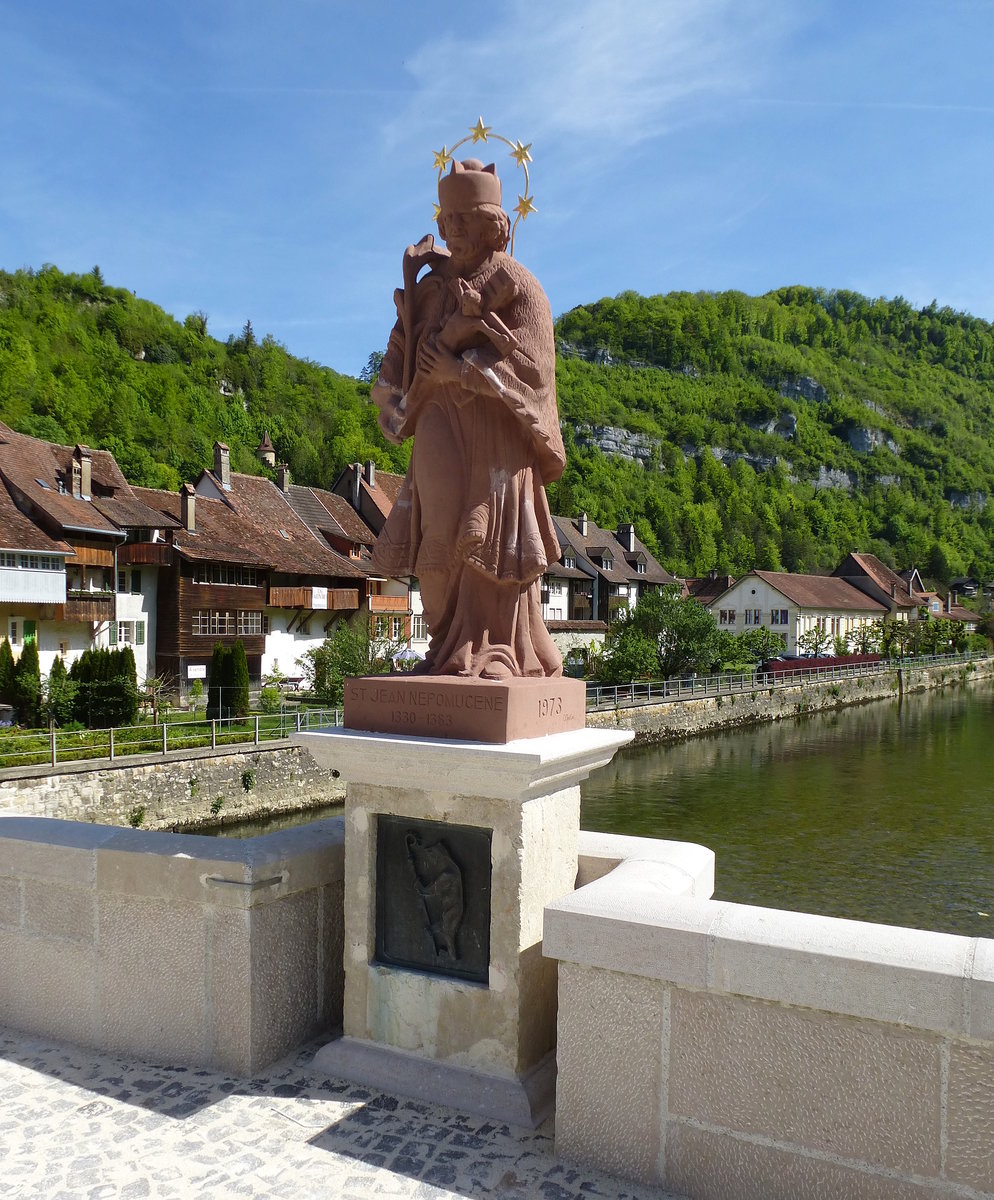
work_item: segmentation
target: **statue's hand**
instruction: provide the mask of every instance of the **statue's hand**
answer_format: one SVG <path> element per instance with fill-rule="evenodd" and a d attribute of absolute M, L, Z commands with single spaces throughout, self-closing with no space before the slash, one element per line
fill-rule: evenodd
<path fill-rule="evenodd" d="M 457 383 L 461 382 L 462 360 L 451 352 L 433 342 L 423 341 L 418 350 L 418 367 L 428 379 L 435 383 Z"/>

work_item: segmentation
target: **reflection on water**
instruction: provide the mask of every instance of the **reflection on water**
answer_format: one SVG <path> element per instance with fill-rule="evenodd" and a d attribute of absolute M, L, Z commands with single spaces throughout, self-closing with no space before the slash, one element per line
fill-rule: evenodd
<path fill-rule="evenodd" d="M 701 842 L 716 851 L 716 898 L 973 935 L 994 936 L 994 862 L 994 695 L 985 690 L 956 690 L 843 709 L 833 713 L 695 738 L 675 745 L 627 748 L 582 785 L 582 826 L 588 829 Z"/>

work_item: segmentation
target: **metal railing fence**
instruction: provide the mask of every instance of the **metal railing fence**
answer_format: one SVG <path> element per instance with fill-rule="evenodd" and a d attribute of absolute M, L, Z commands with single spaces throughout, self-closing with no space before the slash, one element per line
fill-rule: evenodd
<path fill-rule="evenodd" d="M 229 746 L 251 746 L 284 739 L 295 732 L 338 726 L 342 721 L 341 709 L 296 709 L 272 714 L 253 715 L 243 719 L 195 720 L 95 729 L 0 732 L 0 770 L 39 765 L 55 766 L 63 763 L 95 759 L 110 761 L 137 755 L 165 755 L 172 751 Z"/>
<path fill-rule="evenodd" d="M 963 664 L 986 656 L 979 653 L 965 652 L 956 654 L 886 659 L 872 663 L 861 663 L 770 673 L 759 672 L 688 677 L 656 681 L 637 681 L 616 685 L 587 685 L 586 711 L 632 707 L 698 698 L 740 694 L 766 689 L 796 686 L 800 683 L 834 681 L 883 674 L 901 669 Z"/>

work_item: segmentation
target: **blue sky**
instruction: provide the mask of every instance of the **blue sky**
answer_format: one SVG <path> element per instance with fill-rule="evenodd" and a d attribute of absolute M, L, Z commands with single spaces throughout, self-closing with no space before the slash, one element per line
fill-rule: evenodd
<path fill-rule="evenodd" d="M 994 5 L 988 0 L 790 0 L 507 0 L 418 3 L 387 0 L 175 0 L 165 3 L 0 0 L 0 266 L 86 271 L 98 263 L 107 282 L 132 289 L 180 318 L 200 309 L 220 339 L 250 321 L 296 354 L 356 375 L 389 331 L 403 247 L 431 229 L 432 152 L 461 138 L 481 114 L 496 133 L 532 144 L 531 184 L 537 211 L 519 229 L 516 256 L 544 282 L 554 313 L 631 288 L 647 294 L 734 288 L 755 294 L 794 282 L 943 304 L 994 320 Z M 512 207 L 522 183 L 505 146 L 472 149 L 497 163 Z"/>

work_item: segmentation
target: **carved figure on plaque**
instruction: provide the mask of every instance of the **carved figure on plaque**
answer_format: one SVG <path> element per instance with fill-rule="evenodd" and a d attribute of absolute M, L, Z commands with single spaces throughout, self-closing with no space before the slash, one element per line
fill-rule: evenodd
<path fill-rule="evenodd" d="M 428 930 L 432 938 L 436 954 L 454 959 L 459 957 L 456 942 L 456 936 L 464 914 L 462 873 L 443 842 L 439 840 L 426 846 L 421 834 L 409 830 L 405 840 L 416 883 L 416 887 L 424 905 Z"/>
<path fill-rule="evenodd" d="M 437 222 L 444 250 L 428 235 L 403 253 L 403 288 L 394 293 L 398 314 L 372 395 L 384 435 L 396 443 L 414 435 L 410 467 L 397 500 L 373 551 L 373 566 L 389 575 L 414 574 L 419 580 L 431 645 L 422 669 L 431 674 L 497 679 L 561 675 L 562 659 L 541 618 L 540 576 L 561 554 L 543 485 L 560 477 L 565 463 L 555 395 L 553 326 L 548 302 L 537 280 L 506 251 L 512 224 L 501 206 L 502 190 L 495 166 L 472 158 L 458 162 L 444 149 L 434 156 L 439 172 Z M 525 196 L 519 196 L 516 223 L 534 209 L 527 182 L 528 147 L 509 142 L 513 159 L 525 170 Z M 474 142 L 496 138 L 481 120 L 472 131 Z"/>

